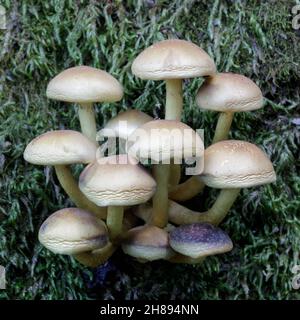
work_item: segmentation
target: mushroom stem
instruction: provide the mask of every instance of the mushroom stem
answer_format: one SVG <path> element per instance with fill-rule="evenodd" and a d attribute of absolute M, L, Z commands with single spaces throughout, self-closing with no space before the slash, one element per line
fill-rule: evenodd
<path fill-rule="evenodd" d="M 220 141 L 225 140 L 229 137 L 228 136 L 231 126 L 233 118 L 234 112 L 221 112 L 219 116 L 215 132 L 212 144 Z"/>
<path fill-rule="evenodd" d="M 188 200 L 192 198 L 204 190 L 205 184 L 196 177 L 198 176 L 193 176 L 184 182 L 174 187 L 169 190 L 169 198 L 176 201 L 180 201 L 179 202 Z"/>
<path fill-rule="evenodd" d="M 168 183 L 169 179 L 170 165 L 166 164 L 157 164 L 153 166 L 153 174 L 156 181 L 157 185 L 156 191 L 153 197 L 153 212 L 149 222 L 149 224 L 162 228 L 166 226 L 168 221 Z"/>
<path fill-rule="evenodd" d="M 105 219 L 106 217 L 106 208 L 102 208 L 97 206 L 86 198 L 79 188 L 77 183 L 72 174 L 69 167 L 65 165 L 55 165 L 55 169 L 57 177 L 62 187 L 69 197 L 75 204 L 79 208 L 83 209 L 95 214 L 98 218 Z"/>
<path fill-rule="evenodd" d="M 236 199 L 239 194 L 240 190 L 239 188 L 234 188 L 236 189 L 222 189 L 216 200 L 213 205 L 208 211 L 201 214 L 199 218 L 199 222 L 208 222 L 214 225 L 219 225 L 224 219 L 225 218 Z"/>
<path fill-rule="evenodd" d="M 118 236 L 122 233 L 123 220 L 124 212 L 124 208 L 121 206 L 109 206 L 108 208 L 107 215 L 107 219 L 106 221 L 107 225 L 110 235 L 111 240 L 117 240 Z"/>
<path fill-rule="evenodd" d="M 82 133 L 93 142 L 96 144 L 96 135 L 97 133 L 96 128 L 96 124 L 94 108 L 92 103 L 84 103 L 86 104 L 81 103 L 79 106 L 78 111 L 81 128 Z"/>
<path fill-rule="evenodd" d="M 207 211 L 203 212 L 199 212 L 191 210 L 173 201 L 169 201 L 168 220 L 172 223 L 179 225 L 186 224 L 190 224 L 200 222 L 208 222 L 212 224 L 217 225 L 222 222 L 228 213 L 239 193 L 240 189 L 222 189 L 215 202 L 211 208 Z M 146 222 L 149 221 L 152 212 L 152 208 L 147 205 L 141 205 L 135 212 L 135 214 Z"/>
<path fill-rule="evenodd" d="M 166 102 L 165 119 L 168 120 L 175 120 L 180 121 L 181 119 L 181 115 L 183 106 L 182 87 L 182 79 L 170 79 L 166 80 Z"/>
<path fill-rule="evenodd" d="M 104 248 L 98 249 L 92 251 L 79 253 L 80 254 L 74 254 L 73 256 L 77 261 L 86 266 L 89 267 L 95 268 L 107 261 L 110 258 L 117 248 L 117 246 L 115 246 L 111 243 L 108 243 Z"/>
<path fill-rule="evenodd" d="M 173 159 L 170 165 L 169 181 L 169 185 L 172 186 L 177 186 L 179 184 L 181 177 L 181 168 L 179 164 L 175 164 Z"/>

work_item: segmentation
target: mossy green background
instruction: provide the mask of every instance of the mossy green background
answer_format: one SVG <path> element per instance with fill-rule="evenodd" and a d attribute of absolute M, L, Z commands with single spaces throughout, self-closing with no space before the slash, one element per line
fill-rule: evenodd
<path fill-rule="evenodd" d="M 299 264 L 300 238 L 299 118 L 300 66 L 300 31 L 293 30 L 291 9 L 297 1 L 214 0 L 210 1 L 130 1 L 4 0 L 0 2 L 7 10 L 7 30 L 0 30 L 0 262 L 7 269 L 7 290 L 0 290 L 1 299 L 118 299 L 300 299 L 300 291 L 292 288 L 292 266 Z M 73 105 L 46 100 L 45 92 L 47 84 L 54 75 L 71 66 L 85 64 L 106 70 L 116 77 L 125 87 L 125 97 L 120 103 L 97 105 L 97 120 L 99 128 L 119 111 L 130 107 L 140 109 L 154 116 L 162 117 L 164 113 L 164 86 L 162 82 L 141 81 L 132 75 L 130 67 L 137 54 L 154 42 L 167 38 L 179 38 L 193 41 L 207 51 L 215 60 L 218 70 L 241 73 L 253 79 L 261 88 L 266 99 L 265 107 L 259 111 L 237 114 L 232 125 L 231 137 L 256 143 L 267 152 L 273 163 L 278 177 L 277 182 L 271 185 L 243 190 L 222 227 L 228 232 L 235 244 L 232 253 L 209 258 L 201 266 L 177 265 L 161 262 L 140 264 L 118 252 L 112 260 L 114 268 L 104 284 L 89 288 L 87 282 L 96 278 L 92 270 L 83 267 L 69 257 L 54 255 L 38 243 L 37 232 L 43 220 L 57 209 L 72 205 L 61 189 L 52 169 L 30 165 L 23 160 L 22 154 L 27 143 L 36 136 L 48 130 L 68 128 L 79 130 L 79 121 Z M 202 79 L 185 80 L 184 89 L 184 121 L 195 128 L 205 128 L 205 143 L 209 146 L 218 114 L 199 111 L 195 104 L 195 95 Z M 216 192 L 209 190 L 187 205 L 200 209 L 213 203 Z"/>

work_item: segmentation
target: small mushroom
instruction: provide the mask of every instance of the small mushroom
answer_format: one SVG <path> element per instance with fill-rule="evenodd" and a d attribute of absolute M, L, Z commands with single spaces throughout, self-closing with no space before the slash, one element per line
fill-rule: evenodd
<path fill-rule="evenodd" d="M 170 245 L 175 251 L 180 253 L 183 255 L 191 257 L 194 259 L 202 258 L 208 256 L 227 252 L 232 250 L 233 246 L 232 242 L 228 235 L 223 231 L 219 228 L 215 227 L 208 223 L 193 223 L 195 224 L 183 225 L 178 227 L 170 232 L 169 239 Z"/>
<path fill-rule="evenodd" d="M 156 187 L 155 181 L 147 171 L 136 163 L 134 159 L 126 155 L 119 155 L 117 156 L 103 157 L 87 166 L 80 176 L 79 181 L 79 187 L 89 200 L 99 206 L 108 206 L 107 221 L 106 221 L 110 234 L 111 239 L 114 240 L 122 233 L 122 225 L 124 206 L 129 206 L 139 204 L 148 201 L 154 194 Z"/>
<path fill-rule="evenodd" d="M 125 153 L 126 144 L 128 137 L 138 128 L 144 124 L 148 122 L 153 120 L 153 118 L 140 110 L 128 109 L 127 111 L 121 112 L 116 116 L 109 120 L 103 129 L 98 132 L 99 136 L 110 138 L 119 138 L 119 143 L 120 147 L 119 149 L 119 153 Z"/>
<path fill-rule="evenodd" d="M 182 95 L 182 80 L 188 78 L 201 77 L 211 75 L 216 73 L 216 68 L 214 62 L 205 51 L 193 43 L 183 40 L 171 39 L 169 40 L 164 40 L 156 43 L 141 52 L 133 62 L 132 69 L 133 74 L 143 79 L 152 80 L 165 80 L 166 84 L 166 110 L 165 119 L 170 120 L 175 120 L 180 121 L 181 117 L 183 100 Z"/>
<path fill-rule="evenodd" d="M 231 73 L 218 73 L 218 74 L 208 77 L 203 86 L 201 86 L 197 94 L 196 102 L 201 109 L 218 111 L 221 112 L 219 118 L 215 133 L 213 140 L 213 143 L 227 139 L 233 118 L 234 112 L 249 111 L 258 109 L 263 106 L 263 98 L 262 93 L 258 86 L 251 80 L 243 75 Z"/>
<path fill-rule="evenodd" d="M 54 253 L 61 254 L 72 255 L 105 247 L 108 243 L 108 233 L 104 222 L 97 218 L 92 213 L 76 208 L 68 208 L 57 211 L 46 219 L 40 228 L 38 237 L 41 244 Z"/>
<path fill-rule="evenodd" d="M 82 133 L 94 143 L 96 144 L 96 124 L 93 103 L 98 102 L 115 102 L 121 100 L 123 96 L 123 89 L 120 83 L 112 76 L 106 72 L 92 67 L 84 66 L 79 66 L 67 69 L 66 69 L 51 80 L 48 85 L 46 94 L 48 98 L 56 100 L 77 103 L 79 104 L 79 110 L 78 110 Z"/>
<path fill-rule="evenodd" d="M 72 201 L 80 208 L 91 212 L 95 214 L 100 218 L 106 218 L 106 209 L 98 207 L 87 199 L 78 188 L 78 185 L 73 176 L 68 165 L 82 163 L 86 164 L 95 160 L 97 147 L 87 138 L 79 132 L 70 130 L 59 130 L 45 133 L 32 140 L 27 146 L 24 152 L 24 159 L 32 164 L 41 165 L 54 165 L 57 177 L 61 185 Z"/>
<path fill-rule="evenodd" d="M 169 243 L 168 234 L 166 231 L 155 226 L 146 225 L 142 226 L 136 227 L 128 231 L 123 240 L 122 244 L 122 248 L 125 253 L 138 259 L 141 261 L 151 261 L 161 259 L 167 259 L 171 258 L 174 254 L 173 250 L 170 248 Z"/>
<path fill-rule="evenodd" d="M 157 183 L 157 187 L 156 192 L 153 198 L 153 213 L 151 221 L 149 223 L 159 227 L 165 227 L 168 220 L 168 200 L 169 164 L 171 159 L 175 159 L 180 162 L 184 159 L 195 157 L 200 160 L 204 151 L 203 143 L 199 135 L 191 128 L 187 125 L 181 122 L 173 120 L 155 120 L 148 122 L 132 133 L 128 140 L 127 150 L 128 154 L 140 161 L 150 159 L 157 164 L 153 164 L 153 173 Z M 197 174 L 201 174 L 201 169 L 199 165 L 198 171 Z"/>

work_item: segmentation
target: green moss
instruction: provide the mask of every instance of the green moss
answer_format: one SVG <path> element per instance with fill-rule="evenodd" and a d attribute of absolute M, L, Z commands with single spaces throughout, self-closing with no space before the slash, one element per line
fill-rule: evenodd
<path fill-rule="evenodd" d="M 91 1 L 31 0 L 17 1 L 5 0 L 4 4 L 8 14 L 8 29 L 0 32 L 0 189 L 0 264 L 6 266 L 8 279 L 7 290 L 0 292 L 0 298 L 36 299 L 138 298 L 217 299 L 300 299 L 300 292 L 291 288 L 292 267 L 299 263 L 300 233 L 299 214 L 300 210 L 299 145 L 299 127 L 292 123 L 293 118 L 299 117 L 299 78 L 300 72 L 299 55 L 300 49 L 299 34 L 291 28 L 291 11 L 294 1 L 232 1 L 228 0 L 204 1 Z M 67 67 L 82 64 L 94 66 L 112 73 L 125 86 L 125 97 L 121 103 L 98 105 L 97 113 L 99 127 L 120 110 L 130 107 L 141 109 L 155 116 L 163 116 L 164 106 L 164 85 L 159 82 L 144 81 L 134 78 L 130 71 L 131 62 L 139 52 L 154 42 L 169 37 L 188 39 L 200 45 L 214 57 L 219 71 L 238 72 L 250 77 L 260 85 L 266 98 L 266 104 L 263 110 L 246 114 L 237 114 L 234 120 L 231 137 L 256 143 L 265 149 L 274 164 L 278 177 L 277 183 L 261 188 L 244 190 L 222 227 L 232 236 L 235 247 L 232 253 L 207 259 L 202 266 L 179 266 L 161 262 L 142 265 L 119 253 L 113 259 L 116 269 L 104 285 L 92 290 L 87 288 L 85 277 L 92 278 L 92 273 L 67 257 L 53 255 L 37 243 L 37 231 L 43 220 L 55 210 L 71 205 L 60 187 L 51 169 L 33 166 L 23 161 L 22 154 L 27 143 L 34 137 L 48 130 L 62 128 L 79 129 L 79 122 L 73 105 L 46 100 L 45 89 L 50 78 Z M 217 114 L 199 112 L 193 100 L 202 79 L 185 81 L 185 109 L 184 120 L 195 128 L 205 128 L 206 145 L 211 140 Z M 196 198 L 194 205 L 209 205 L 213 200 L 212 194 L 206 199 Z"/>

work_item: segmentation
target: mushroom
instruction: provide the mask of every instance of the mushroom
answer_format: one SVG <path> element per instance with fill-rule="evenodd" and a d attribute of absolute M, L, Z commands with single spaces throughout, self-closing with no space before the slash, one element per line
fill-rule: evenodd
<path fill-rule="evenodd" d="M 223 231 L 219 228 L 215 227 L 208 223 L 192 223 L 194 224 L 183 225 L 178 227 L 170 232 L 169 239 L 170 246 L 176 251 L 186 256 L 192 257 L 194 259 L 202 258 L 208 256 L 227 252 L 232 250 L 233 246 L 232 242 L 228 235 Z"/>
<path fill-rule="evenodd" d="M 198 222 L 209 222 L 212 224 L 217 225 L 224 219 L 237 197 L 241 188 L 251 187 L 271 183 L 276 181 L 276 176 L 271 162 L 263 151 L 253 144 L 244 141 L 234 140 L 225 140 L 212 145 L 204 151 L 204 170 L 197 178 L 207 185 L 213 188 L 222 189 L 213 206 L 207 212 L 198 212 L 190 210 L 180 205 L 173 201 L 169 201 L 168 218 L 170 222 L 177 224 L 188 224 Z M 146 205 L 141 205 L 135 212 L 136 215 L 146 221 L 150 221 L 150 217 L 153 209 Z"/>
<path fill-rule="evenodd" d="M 79 66 L 67 69 L 66 69 L 51 80 L 48 85 L 46 94 L 48 98 L 56 100 L 77 103 L 80 105 L 78 110 L 82 133 L 93 142 L 96 143 L 96 124 L 93 103 L 98 102 L 115 102 L 121 100 L 123 96 L 123 89 L 120 83 L 112 76 L 106 72 L 92 67 L 84 66 Z"/>
<path fill-rule="evenodd" d="M 156 185 L 155 181 L 147 171 L 136 163 L 134 159 L 126 155 L 119 155 L 117 156 L 103 157 L 87 166 L 80 176 L 79 181 L 79 188 L 87 197 L 91 201 L 99 206 L 108 206 L 107 218 L 106 222 L 108 227 L 111 239 L 115 241 L 122 231 L 122 225 L 124 206 L 129 206 L 139 204 L 148 201 L 153 195 L 155 191 Z"/>
<path fill-rule="evenodd" d="M 173 250 L 170 248 L 169 244 L 168 233 L 164 230 L 155 226 L 147 225 L 136 227 L 128 231 L 123 240 L 122 244 L 122 248 L 125 253 L 129 255 L 139 259 L 139 261 L 151 261 L 161 259 L 167 259 L 171 258 L 174 254 Z"/>
<path fill-rule="evenodd" d="M 201 86 L 197 94 L 196 102 L 201 109 L 212 110 L 221 112 L 219 118 L 213 140 L 213 143 L 227 139 L 233 118 L 234 112 L 249 111 L 258 109 L 263 106 L 263 98 L 262 93 L 258 86 L 251 80 L 243 75 L 231 73 L 219 73 L 215 75 L 207 78 L 203 86 Z"/>
<path fill-rule="evenodd" d="M 70 130 L 59 130 L 45 133 L 32 140 L 27 146 L 24 152 L 24 159 L 32 164 L 41 165 L 54 165 L 57 177 L 62 187 L 76 206 L 96 214 L 100 218 L 106 218 L 106 209 L 98 207 L 86 198 L 79 189 L 77 183 L 72 175 L 72 174 L 68 165 L 80 163 L 86 164 L 91 162 L 95 159 L 97 148 L 89 139 L 79 132 Z"/>
<path fill-rule="evenodd" d="M 40 243 L 44 245 L 46 248 L 54 253 L 61 254 L 72 255 L 105 247 L 108 243 L 108 233 L 104 222 L 97 218 L 92 213 L 76 208 L 68 208 L 57 211 L 46 219 L 40 228 L 38 236 Z"/>
<path fill-rule="evenodd" d="M 169 165 L 171 159 L 175 159 L 175 162 L 194 157 L 201 160 L 204 149 L 203 143 L 199 135 L 192 128 L 181 122 L 173 120 L 154 120 L 145 124 L 132 133 L 127 144 L 127 150 L 128 154 L 141 161 L 148 159 L 157 164 L 153 164 L 153 174 L 157 184 L 156 192 L 153 198 L 153 213 L 151 221 L 149 223 L 159 227 L 165 227 L 168 220 L 168 197 Z M 195 174 L 200 174 L 202 169 L 201 166 L 195 168 Z"/>
<path fill-rule="evenodd" d="M 139 54 L 133 62 L 132 67 L 132 73 L 142 79 L 151 80 L 164 80 L 166 83 L 166 110 L 165 119 L 181 121 L 182 103 L 182 80 L 186 78 L 191 78 L 216 74 L 216 68 L 214 62 L 205 51 L 193 43 L 183 40 L 171 39 L 158 42 L 149 47 Z"/>
<path fill-rule="evenodd" d="M 114 138 L 119 137 L 119 153 L 125 152 L 126 144 L 128 137 L 138 128 L 144 124 L 148 122 L 153 120 L 153 118 L 145 113 L 139 110 L 132 109 L 128 109 L 127 111 L 121 112 L 116 116 L 109 120 L 103 129 L 101 129 L 98 133 L 101 137 Z"/>

